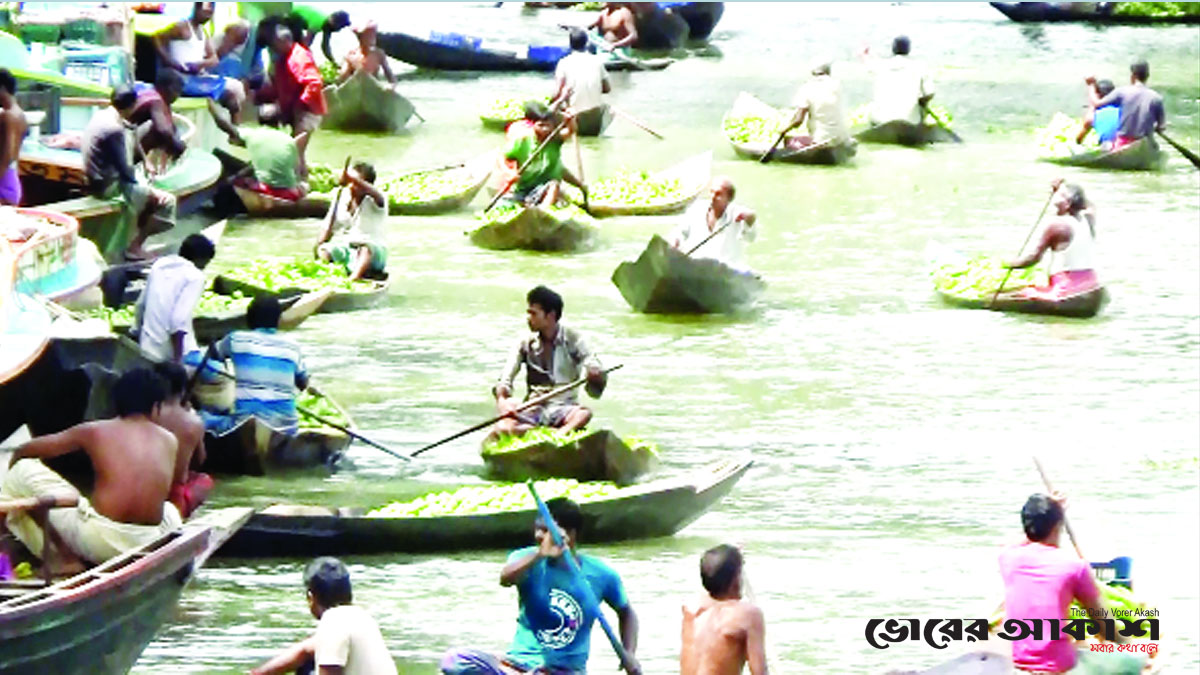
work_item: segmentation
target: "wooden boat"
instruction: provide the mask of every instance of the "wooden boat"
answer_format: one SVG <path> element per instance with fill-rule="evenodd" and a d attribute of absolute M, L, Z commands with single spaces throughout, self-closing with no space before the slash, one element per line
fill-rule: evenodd
<path fill-rule="evenodd" d="M 579 113 L 576 119 L 577 127 L 579 135 L 585 137 L 593 137 L 600 136 L 613 120 L 614 114 L 611 108 L 607 104 Z"/>
<path fill-rule="evenodd" d="M 17 289 L 17 285 L 20 278 L 20 261 L 29 245 L 15 250 L 7 238 L 0 236 L 0 410 L 6 409 L 9 397 L 21 398 L 20 386 L 8 386 L 9 382 L 16 379 L 23 373 L 41 356 L 49 342 L 51 327 L 51 317 L 46 306 L 28 294 Z M 20 424 L 12 425 L 0 421 L 0 432 L 7 431 L 5 438 Z M 0 420 L 5 416 L 0 412 Z"/>
<path fill-rule="evenodd" d="M 712 151 L 706 151 L 688 158 L 677 164 L 654 174 L 650 177 L 650 181 L 660 181 L 664 179 L 678 179 L 683 191 L 676 197 L 665 199 L 659 202 L 632 204 L 594 200 L 589 200 L 589 212 L 596 217 L 639 215 L 662 215 L 682 211 L 707 188 L 711 178 Z"/>
<path fill-rule="evenodd" d="M 511 216 L 488 222 L 468 233 L 472 243 L 483 248 L 495 250 L 521 249 L 539 251 L 578 251 L 591 247 L 597 239 L 598 231 L 592 218 L 578 208 L 548 210 L 538 207 L 523 207 L 515 210 Z"/>
<path fill-rule="evenodd" d="M 272 556 L 352 555 L 389 552 L 420 553 L 509 548 L 530 544 L 532 524 L 537 514 L 533 508 L 514 511 L 433 517 L 374 518 L 357 515 L 337 515 L 329 509 L 320 515 L 284 515 L 256 514 L 218 553 L 242 557 Z M 670 536 L 687 526 L 725 497 L 750 467 L 750 459 L 716 462 L 683 477 L 657 480 L 629 488 L 613 498 L 581 502 L 587 544 Z"/>
<path fill-rule="evenodd" d="M 252 218 L 319 218 L 325 216 L 331 205 L 331 197 L 325 193 L 313 193 L 296 200 L 288 200 L 271 196 L 236 185 L 232 188 Z"/>
<path fill-rule="evenodd" d="M 681 47 L 688 40 L 691 29 L 689 23 L 681 14 L 675 3 L 641 3 L 634 6 L 634 17 L 638 37 L 636 46 L 641 49 L 664 50 L 673 50 Z"/>
<path fill-rule="evenodd" d="M 724 2 L 684 2 L 676 5 L 676 11 L 687 24 L 689 30 L 688 39 L 694 41 L 707 40 L 723 15 Z"/>
<path fill-rule="evenodd" d="M 89 673 L 121 675 L 129 671 L 163 624 L 173 617 L 178 599 L 197 569 L 196 560 L 206 553 L 210 532 L 208 526 L 178 531 L 112 559 L 85 572 L 49 586 L 31 588 L 29 582 L 0 582 L 0 673 Z"/>
<path fill-rule="evenodd" d="M 994 303 L 987 299 L 965 299 L 938 291 L 938 295 L 949 305 L 971 309 L 987 309 L 995 311 L 1050 315 L 1079 318 L 1091 318 L 1097 315 L 1109 300 L 1107 291 L 1103 286 L 1054 300 L 1039 298 L 1027 298 L 1011 293 L 1001 293 Z"/>
<path fill-rule="evenodd" d="M 1018 22 L 1081 22 L 1106 25 L 1158 25 L 1181 24 L 1200 24 L 1200 12 L 1189 12 L 1175 16 L 1148 16 L 1126 15 L 1114 12 L 1114 6 L 1118 3 L 1046 3 L 1024 2 L 1013 3 L 999 2 L 988 3 L 1011 20 Z M 1078 8 L 1077 5 L 1090 4 L 1091 8 Z"/>
<path fill-rule="evenodd" d="M 301 427 L 295 435 L 286 434 L 256 417 L 250 416 L 224 434 L 205 433 L 206 462 L 203 469 L 216 473 L 261 476 L 277 470 L 331 467 L 337 463 L 351 442 L 351 437 L 343 432 L 327 427 L 311 428 Z M 332 404 L 349 423 L 344 425 L 352 429 L 356 426 L 347 412 L 327 397 L 323 397 Z"/>
<path fill-rule="evenodd" d="M 494 479 L 519 482 L 532 478 L 570 478 L 581 481 L 610 481 L 622 485 L 632 484 L 639 477 L 654 470 L 658 465 L 658 456 L 649 446 L 631 447 L 609 429 L 599 429 L 563 444 L 548 440 L 513 450 L 497 451 L 496 446 L 485 441 L 481 449 L 481 456 L 485 464 L 488 476 Z"/>
<path fill-rule="evenodd" d="M 455 173 L 462 172 L 470 175 L 470 180 L 461 190 L 448 194 L 428 195 L 422 201 L 401 203 L 389 199 L 389 215 L 431 215 L 455 211 L 468 205 L 484 186 L 491 174 L 495 155 L 489 152 L 457 165 L 407 173 L 391 180 L 391 182 L 437 173 Z"/>
<path fill-rule="evenodd" d="M 914 124 L 905 120 L 895 120 L 882 124 L 874 125 L 867 129 L 856 134 L 855 137 L 859 142 L 883 144 L 896 144 L 908 146 L 919 146 L 934 143 L 943 143 L 954 142 L 954 137 L 945 129 L 935 124 Z"/>
<path fill-rule="evenodd" d="M 390 287 L 390 280 L 373 281 L 369 290 L 360 292 L 337 289 L 332 289 L 328 296 L 315 311 L 319 313 L 335 313 L 353 311 L 374 307 L 384 301 Z M 274 295 L 281 299 L 305 295 L 314 291 L 304 288 L 285 288 L 275 292 L 247 283 L 231 279 L 219 274 L 213 281 L 213 290 L 218 293 L 228 295 L 240 290 L 248 297 L 257 297 L 261 295 Z"/>
<path fill-rule="evenodd" d="M 772 156 L 772 161 L 777 162 L 804 164 L 837 165 L 845 163 L 855 156 L 857 151 L 857 141 L 850 139 L 843 143 L 826 143 L 804 146 L 789 145 L 787 136 L 785 142 L 780 144 Z M 725 130 L 727 120 L 743 117 L 777 118 L 782 119 L 791 112 L 776 109 L 750 94 L 746 92 L 740 92 L 732 108 L 724 116 L 722 126 Z M 736 154 L 741 157 L 758 160 L 768 151 L 775 140 L 745 142 L 736 140 L 726 135 Z M 789 137 L 805 135 L 802 129 L 797 129 L 789 133 Z"/>
<path fill-rule="evenodd" d="M 218 340 L 231 331 L 248 329 L 246 310 L 226 312 L 218 315 L 198 315 L 193 318 L 193 326 L 195 337 L 200 344 L 207 344 Z M 328 288 L 320 291 L 309 292 L 303 295 L 284 298 L 280 301 L 283 311 L 280 318 L 279 328 L 283 330 L 293 330 L 303 323 L 305 319 L 318 312 L 332 293 Z"/>
<path fill-rule="evenodd" d="M 97 247 L 86 239 L 81 241 L 79 237 L 79 221 L 65 214 L 47 210 L 18 208 L 15 213 L 33 219 L 42 219 L 50 223 L 42 227 L 16 251 L 16 289 L 21 292 L 44 297 L 56 302 L 65 303 L 77 299 L 100 283 L 104 262 L 100 257 Z"/>
<path fill-rule="evenodd" d="M 482 71 L 534 71 L 553 72 L 558 60 L 568 52 L 567 47 L 531 45 L 518 51 L 504 51 L 480 48 L 481 40 L 452 34 L 453 40 L 440 41 L 420 38 L 400 32 L 379 32 L 378 45 L 391 57 L 421 68 L 443 70 Z M 606 69 L 613 71 L 636 70 L 660 70 L 673 63 L 673 58 L 653 59 L 611 59 L 605 62 Z"/>
<path fill-rule="evenodd" d="M 757 274 L 735 270 L 714 259 L 693 258 L 672 247 L 656 234 L 636 262 L 622 262 L 613 273 L 612 280 L 631 307 L 637 312 L 670 314 L 681 313 L 732 313 L 750 306 L 766 286 Z"/>
<path fill-rule="evenodd" d="M 404 128 L 416 109 L 411 102 L 399 93 L 394 85 L 387 84 L 360 70 L 340 85 L 330 85 L 323 88 L 329 111 L 322 121 L 322 126 L 334 129 L 395 133 Z"/>
<path fill-rule="evenodd" d="M 1042 161 L 1062 165 L 1111 170 L 1132 170 L 1137 171 L 1160 170 L 1166 166 L 1167 156 L 1152 137 L 1144 137 L 1116 151 L 1098 150 L 1065 157 L 1042 157 Z"/>

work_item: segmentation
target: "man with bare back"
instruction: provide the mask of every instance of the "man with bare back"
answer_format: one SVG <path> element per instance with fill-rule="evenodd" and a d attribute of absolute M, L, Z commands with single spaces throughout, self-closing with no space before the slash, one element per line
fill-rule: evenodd
<path fill-rule="evenodd" d="M 624 48 L 633 48 L 637 46 L 638 35 L 633 11 L 628 3 L 609 2 L 588 28 L 596 28 L 605 39 L 609 50 Z"/>
<path fill-rule="evenodd" d="M 24 112 L 16 101 L 16 78 L 6 69 L 0 67 L 0 205 L 20 205 L 22 194 L 22 186 L 18 175 L 17 164 L 21 145 L 27 130 L 27 124 Z"/>
<path fill-rule="evenodd" d="M 187 519 L 205 500 L 214 485 L 214 480 L 207 474 L 192 469 L 202 466 L 206 458 L 204 442 L 205 427 L 202 419 L 191 407 L 187 398 L 188 384 L 188 373 L 181 364 L 170 361 L 155 364 L 154 370 L 166 383 L 167 395 L 161 409 L 157 423 L 172 433 L 178 442 L 173 481 L 169 494 L 169 500 L 179 511 L 182 518 Z"/>
<path fill-rule="evenodd" d="M 763 675 L 767 673 L 764 617 L 759 607 L 742 599 L 742 554 L 737 548 L 729 545 L 721 545 L 708 550 L 701 559 L 701 578 L 708 595 L 683 605 L 682 644 L 680 660 L 680 675 L 739 675 L 748 662 L 751 675 Z"/>
<path fill-rule="evenodd" d="M 175 437 L 157 423 L 167 391 L 162 378 L 141 367 L 126 373 L 114 385 L 112 394 L 118 418 L 83 423 L 58 433 L 36 438 L 16 449 L 0 488 L 0 499 L 79 495 L 74 487 L 40 461 L 81 449 L 87 453 L 95 472 L 94 489 L 89 497 L 79 496 L 77 507 L 51 509 L 47 520 L 69 551 L 57 551 L 64 559 L 73 556 L 98 564 L 177 529 L 182 523 L 177 509 L 166 501 L 174 474 L 177 446 Z M 42 556 L 45 535 L 41 527 L 26 513 L 9 513 L 6 526 L 34 555 Z"/>

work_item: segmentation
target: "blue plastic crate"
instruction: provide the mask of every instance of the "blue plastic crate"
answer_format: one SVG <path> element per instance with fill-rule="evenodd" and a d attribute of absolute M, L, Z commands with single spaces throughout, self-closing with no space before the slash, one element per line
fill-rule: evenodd
<path fill-rule="evenodd" d="M 545 63 L 556 63 L 570 52 L 569 47 L 553 46 L 535 46 L 531 45 L 528 50 L 528 59 Z"/>
<path fill-rule="evenodd" d="M 482 43 L 483 39 L 451 32 L 446 33 L 435 31 L 431 31 L 430 36 L 430 41 L 444 45 L 463 49 L 478 50 Z"/>
<path fill-rule="evenodd" d="M 1131 572 L 1132 558 L 1127 556 L 1121 556 L 1106 562 L 1090 562 L 1091 566 L 1097 579 L 1105 584 L 1124 587 L 1131 590 L 1132 584 Z"/>

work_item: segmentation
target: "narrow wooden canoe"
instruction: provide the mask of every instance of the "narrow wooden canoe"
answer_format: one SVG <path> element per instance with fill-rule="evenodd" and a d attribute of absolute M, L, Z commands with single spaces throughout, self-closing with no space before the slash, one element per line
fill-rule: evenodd
<path fill-rule="evenodd" d="M 294 435 L 289 435 L 269 425 L 257 417 L 250 416 L 225 433 L 219 435 L 209 432 L 205 433 L 205 447 L 207 455 L 204 469 L 216 473 L 260 476 L 281 470 L 331 467 L 337 463 L 351 442 L 349 435 L 331 428 L 302 428 Z M 330 398 L 325 397 L 350 423 L 344 426 L 355 428 L 352 418 Z"/>
<path fill-rule="evenodd" d="M 196 571 L 195 561 L 206 552 L 210 531 L 209 527 L 180 530 L 51 586 L 30 590 L 12 582 L 0 582 L 0 674 L 51 673 L 90 673 L 120 675 L 128 672 L 162 625 L 171 618 L 184 587 Z"/>
<path fill-rule="evenodd" d="M 1118 14 L 1113 11 L 1113 6 L 1117 3 L 1088 3 L 1096 6 L 1088 9 L 1056 6 L 1064 3 L 1004 2 L 990 2 L 989 4 L 1011 20 L 1017 22 L 1081 22 L 1105 25 L 1158 25 L 1181 24 L 1200 24 L 1200 12 L 1190 12 L 1176 16 L 1143 16 Z M 1075 5 L 1085 3 L 1069 3 Z"/>
<path fill-rule="evenodd" d="M 251 217 L 276 218 L 319 218 L 325 216 L 331 206 L 331 199 L 328 194 L 316 193 L 305 196 L 298 200 L 287 200 L 267 195 L 235 185 L 233 189 Z"/>
<path fill-rule="evenodd" d="M 756 274 L 735 270 L 716 260 L 690 257 L 670 246 L 662 237 L 655 234 L 637 261 L 621 263 L 613 273 L 612 280 L 631 307 L 637 312 L 670 314 L 687 313 L 732 313 L 750 306 L 766 287 L 765 282 Z"/>
<path fill-rule="evenodd" d="M 882 124 L 873 126 L 856 134 L 856 138 L 859 142 L 882 144 L 896 144 L 908 146 L 918 146 L 935 143 L 945 143 L 954 142 L 954 137 L 946 130 L 939 126 L 930 124 L 916 124 L 903 120 L 895 120 Z"/>
<path fill-rule="evenodd" d="M 475 47 L 465 44 L 446 44 L 397 32 L 379 32 L 378 44 L 389 56 L 421 68 L 441 70 L 470 71 L 532 71 L 553 72 L 559 59 L 566 54 L 565 48 L 530 45 L 517 51 L 504 51 Z M 664 58 L 650 59 L 610 59 L 605 62 L 606 69 L 612 71 L 641 70 L 660 70 L 672 64 L 674 59 Z"/>
<path fill-rule="evenodd" d="M 324 95 L 327 102 L 328 112 L 322 121 L 322 126 L 334 129 L 394 133 L 404 128 L 416 109 L 411 102 L 399 93 L 394 85 L 390 85 L 360 70 L 340 85 L 329 85 L 324 88 Z"/>
<path fill-rule="evenodd" d="M 246 310 L 226 312 L 218 315 L 196 315 L 193 320 L 194 335 L 199 343 L 207 344 L 219 339 L 231 331 L 248 329 Z M 332 292 L 328 288 L 298 296 L 292 296 L 279 300 L 283 310 L 281 315 L 279 329 L 290 330 L 297 328 L 306 319 L 319 311 Z"/>
<path fill-rule="evenodd" d="M 1048 157 L 1040 158 L 1044 161 L 1060 165 L 1110 170 L 1132 170 L 1137 171 L 1160 170 L 1166 166 L 1167 156 L 1153 138 L 1144 137 L 1114 152 L 1099 150 L 1079 154 L 1068 157 Z"/>
<path fill-rule="evenodd" d="M 987 309 L 995 311 L 1050 315 L 1079 318 L 1091 318 L 1097 315 L 1109 300 L 1109 295 L 1105 287 L 1099 287 L 1055 300 L 1040 298 L 1026 298 L 1013 293 L 1001 293 L 994 303 L 983 299 L 965 299 L 938 291 L 938 295 L 949 305 L 971 309 Z"/>
<path fill-rule="evenodd" d="M 390 286 L 390 280 L 372 281 L 370 289 L 359 292 L 337 289 L 332 289 L 329 295 L 314 311 L 318 313 L 332 313 L 352 311 L 374 307 L 385 300 Z M 281 299 L 301 296 L 315 291 L 304 288 L 286 288 L 273 292 L 261 287 L 232 279 L 223 275 L 219 275 L 214 278 L 212 288 L 217 293 L 228 295 L 238 291 L 249 297 L 256 297 L 264 295 L 273 295 Z"/>
<path fill-rule="evenodd" d="M 576 119 L 579 136 L 590 137 L 600 136 L 613 120 L 614 114 L 611 108 L 605 104 L 597 108 L 580 113 Z"/>
<path fill-rule="evenodd" d="M 468 233 L 472 243 L 483 248 L 497 250 L 521 249 L 539 251 L 575 251 L 587 249 L 595 243 L 599 231 L 592 219 L 579 209 L 549 211 L 538 207 L 524 207 L 507 219 L 488 222 Z"/>
<path fill-rule="evenodd" d="M 640 215 L 662 215 L 682 211 L 707 188 L 711 178 L 712 151 L 706 151 L 688 158 L 677 164 L 652 175 L 650 180 L 677 179 L 683 190 L 678 196 L 651 203 L 633 204 L 589 200 L 589 213 L 598 217 Z"/>
<path fill-rule="evenodd" d="M 519 482 L 532 478 L 570 478 L 581 481 L 611 481 L 623 486 L 629 484 L 658 467 L 658 455 L 648 447 L 632 448 L 610 430 L 600 429 L 565 444 L 559 444 L 548 441 L 505 452 L 496 452 L 493 446 L 485 442 L 481 448 L 481 456 L 485 464 L 488 476 L 494 479 Z"/>
<path fill-rule="evenodd" d="M 469 180 L 464 179 L 464 188 L 449 194 L 427 195 L 420 201 L 402 203 L 389 199 L 389 215 L 430 215 L 451 212 L 465 207 L 472 201 L 486 183 L 491 174 L 495 159 L 495 153 L 490 152 L 478 156 L 459 165 L 411 172 L 390 180 L 390 182 L 412 178 L 417 179 L 438 173 L 464 174 Z"/>
<path fill-rule="evenodd" d="M 256 514 L 218 553 L 242 557 L 276 556 L 351 555 L 390 552 L 422 553 L 508 548 L 525 545 L 531 542 L 532 524 L 537 515 L 533 508 L 507 512 L 433 517 L 375 518 L 360 516 L 339 516 L 326 509 L 326 515 L 280 515 Z M 612 498 L 581 502 L 586 544 L 593 544 L 670 536 L 689 525 L 726 496 L 751 465 L 750 459 L 716 462 L 683 477 L 657 480 L 634 487 Z"/>
<path fill-rule="evenodd" d="M 688 24 L 689 30 L 688 39 L 695 41 L 708 39 L 723 15 L 724 2 L 687 2 L 677 5 L 676 10 L 680 17 Z"/>
<path fill-rule="evenodd" d="M 857 142 L 850 138 L 844 143 L 825 143 L 803 147 L 789 146 L 787 137 L 780 145 L 772 156 L 772 161 L 777 162 L 803 164 L 834 165 L 846 163 L 857 154 Z M 777 118 L 781 120 L 792 112 L 778 110 L 746 92 L 740 92 L 733 106 L 725 115 L 722 122 L 723 130 L 728 120 L 743 117 Z M 746 142 L 736 140 L 726 135 L 737 156 L 758 161 L 770 148 L 775 139 L 750 141 Z M 803 130 L 798 129 L 789 133 L 789 137 L 798 137 L 804 135 Z"/>

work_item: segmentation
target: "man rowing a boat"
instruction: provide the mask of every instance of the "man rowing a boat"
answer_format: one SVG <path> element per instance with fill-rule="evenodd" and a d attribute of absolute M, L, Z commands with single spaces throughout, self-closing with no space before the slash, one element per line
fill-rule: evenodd
<path fill-rule="evenodd" d="M 146 286 L 136 305 L 134 326 L 137 330 L 140 347 L 154 360 L 181 363 L 190 360 L 192 365 L 198 364 L 199 348 L 193 331 L 193 314 L 207 283 L 203 270 L 215 255 L 215 247 L 203 234 L 192 234 L 183 241 L 177 254 L 163 256 L 154 262 L 147 277 Z"/>
<path fill-rule="evenodd" d="M 1049 285 L 1045 287 L 1028 287 L 1016 291 L 1021 297 L 1060 300 L 1065 297 L 1096 289 L 1100 284 L 1094 268 L 1094 255 L 1095 216 L 1081 187 L 1073 184 L 1064 184 L 1060 178 L 1051 184 L 1055 192 L 1052 203 L 1056 210 L 1056 215 L 1047 221 L 1036 238 L 1034 248 L 1025 256 L 1006 265 L 1011 268 L 1027 268 L 1037 263 L 1048 251 L 1051 256 Z"/>
<path fill-rule="evenodd" d="M 0 205 L 19 206 L 22 198 L 23 192 L 18 172 L 18 160 L 22 143 L 27 131 L 27 124 L 24 112 L 16 100 L 16 80 L 9 70 L 0 67 Z"/>
<path fill-rule="evenodd" d="M 35 438 L 14 451 L 0 488 L 0 498 L 7 499 L 78 496 L 77 507 L 51 509 L 47 518 L 54 548 L 58 547 L 57 539 L 70 550 L 57 550 L 67 567 L 81 559 L 95 565 L 156 539 L 178 528 L 182 522 L 178 511 L 167 499 L 175 468 L 177 441 L 172 434 L 157 423 L 166 394 L 165 382 L 148 369 L 138 368 L 121 375 L 111 390 L 118 418 L 81 423 L 61 432 Z M 84 498 L 61 476 L 45 466 L 41 460 L 60 456 L 80 449 L 85 450 L 95 474 L 92 494 Z M 39 558 L 43 553 L 46 533 L 28 514 L 16 512 L 7 516 L 7 529 Z"/>
<path fill-rule="evenodd" d="M 541 395 L 553 389 L 577 380 L 582 372 L 586 373 L 588 394 L 599 397 L 607 382 L 599 360 L 577 331 L 561 323 L 564 304 L 561 295 L 544 286 L 538 286 L 527 294 L 527 324 L 533 334 L 521 340 L 510 357 L 493 391 L 499 414 L 509 415 L 496 424 L 493 434 L 519 434 L 537 426 L 547 426 L 569 431 L 581 428 L 590 422 L 592 411 L 579 404 L 575 390 L 568 391 L 551 400 L 519 412 L 515 412 L 520 405 L 513 396 L 514 380 L 523 365 L 526 371 L 527 399 Z"/>
<path fill-rule="evenodd" d="M 1163 131 L 1166 125 L 1163 98 L 1159 93 L 1149 88 L 1146 84 L 1150 75 L 1150 65 L 1144 60 L 1139 60 L 1130 65 L 1130 85 L 1119 87 L 1104 97 L 1098 97 L 1095 91 L 1090 91 L 1090 100 L 1093 108 L 1098 109 L 1115 104 L 1120 106 L 1120 123 L 1113 150 L 1117 150 L 1142 138 L 1149 137 L 1156 131 Z M 1094 78 L 1089 78 L 1089 83 L 1094 82 Z"/>
<path fill-rule="evenodd" d="M 358 45 L 349 51 L 336 81 L 340 83 L 348 79 L 356 73 L 361 71 L 372 77 L 377 77 L 382 72 L 383 77 L 391 84 L 396 84 L 396 78 L 391 70 L 386 53 L 377 46 L 378 25 L 372 18 L 353 28 L 358 40 Z"/>
<path fill-rule="evenodd" d="M 516 586 L 519 594 L 519 612 L 516 635 L 507 653 L 501 657 L 475 649 L 451 650 L 441 661 L 441 671 L 446 675 L 512 675 L 522 673 L 535 673 L 539 675 L 584 675 L 590 654 L 590 635 L 600 607 L 588 607 L 578 590 L 577 582 L 562 556 L 573 555 L 597 602 L 605 602 L 618 614 L 620 640 L 629 658 L 621 667 L 630 675 L 640 675 L 640 666 L 635 657 L 638 633 L 638 619 L 625 593 L 620 576 L 609 566 L 597 558 L 577 552 L 578 537 L 583 527 L 583 515 L 577 503 L 565 498 L 551 499 L 546 504 L 567 545 L 566 550 L 556 545 L 540 515 L 535 521 L 536 545 L 512 551 L 500 574 L 500 584 L 505 587 Z"/>
<path fill-rule="evenodd" d="M 926 107 L 934 96 L 933 83 L 924 65 L 910 56 L 911 42 L 907 36 L 900 35 L 893 40 L 891 58 L 868 61 L 868 67 L 874 74 L 874 95 L 870 110 L 871 123 L 877 125 L 901 119 L 913 124 L 922 124 Z M 869 56 L 869 47 L 863 47 L 863 57 Z"/>
<path fill-rule="evenodd" d="M 635 17 L 629 3 L 613 2 L 608 2 L 594 21 L 586 27 L 590 29 L 595 28 L 602 34 L 609 50 L 613 50 L 636 47 L 638 39 Z"/>
<path fill-rule="evenodd" d="M 519 175 L 509 195 L 509 199 L 528 206 L 552 206 L 558 202 L 560 195 L 560 182 L 564 181 L 579 188 L 586 196 L 586 187 L 563 164 L 561 157 L 562 144 L 573 134 L 571 127 L 572 114 L 568 111 L 563 118 L 565 122 L 557 132 L 556 115 L 541 102 L 531 100 L 525 104 L 525 118 L 532 126 L 533 134 L 517 134 L 504 158 L 519 167 L 530 161 Z M 535 152 L 544 142 L 546 146 L 534 157 Z"/>
<path fill-rule="evenodd" d="M 602 129 L 606 108 L 602 96 L 612 90 L 603 59 L 586 51 L 588 41 L 586 33 L 578 28 L 570 31 L 570 44 L 572 52 L 558 62 L 555 73 L 556 87 L 550 106 L 553 110 L 565 104 L 574 115 L 576 128 L 585 135 L 599 135 Z"/>
<path fill-rule="evenodd" d="M 844 106 L 840 81 L 831 76 L 832 60 L 821 60 L 811 70 L 813 78 L 799 89 L 793 100 L 793 106 L 797 109 L 787 128 L 789 130 L 802 124 L 807 120 L 809 138 L 801 140 L 801 146 L 846 142 L 850 139 L 849 126 Z"/>
<path fill-rule="evenodd" d="M 1072 601 L 1078 601 L 1090 616 L 1105 616 L 1105 610 L 1089 563 L 1062 549 L 1059 544 L 1065 520 L 1065 503 L 1060 495 L 1033 494 L 1021 509 L 1021 520 L 1027 540 L 1005 549 L 1000 555 L 999 565 L 1005 588 L 1005 618 L 1020 620 L 1046 619 L 1064 621 L 1069 619 L 1068 609 Z M 1056 639 L 1028 637 L 1012 642 L 1012 660 L 1016 671 L 1035 673 L 1103 673 L 1107 675 L 1137 675 L 1142 672 L 1146 657 L 1122 652 L 1105 653 L 1076 649 L 1066 634 Z M 1117 643 L 1126 641 L 1117 633 Z"/>
<path fill-rule="evenodd" d="M 154 365 L 154 372 L 162 378 L 167 388 L 167 394 L 156 422 L 174 435 L 178 443 L 173 482 L 167 499 L 179 510 L 182 518 L 186 519 L 204 502 L 215 483 L 208 474 L 193 470 L 202 466 L 206 458 L 204 443 L 205 426 L 202 419 L 191 407 L 189 400 L 188 374 L 182 366 L 173 362 L 162 362 Z"/>
<path fill-rule="evenodd" d="M 729 545 L 720 545 L 705 552 L 700 563 L 701 581 L 708 594 L 683 606 L 682 643 L 680 666 L 680 675 L 739 675 L 748 663 L 751 675 L 765 675 L 767 671 L 765 643 L 765 625 L 762 610 L 754 604 L 743 599 L 743 558 L 739 549 Z"/>
<path fill-rule="evenodd" d="M 695 257 L 715 259 L 736 270 L 744 270 L 744 242 L 753 241 L 757 236 L 756 215 L 753 210 L 732 203 L 735 195 L 735 186 L 729 177 L 715 177 L 709 187 L 710 200 L 698 201 L 687 210 L 669 240 L 673 247 Z"/>
<path fill-rule="evenodd" d="M 342 174 L 341 185 L 350 187 L 348 200 L 336 200 L 326 217 L 326 224 L 314 250 L 315 257 L 325 262 L 332 262 L 343 266 L 352 281 L 368 275 L 378 278 L 385 274 L 388 253 L 385 241 L 386 219 L 388 214 L 387 197 L 374 184 L 376 173 L 372 164 L 359 162 Z"/>

